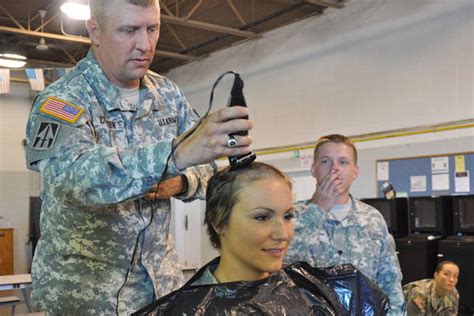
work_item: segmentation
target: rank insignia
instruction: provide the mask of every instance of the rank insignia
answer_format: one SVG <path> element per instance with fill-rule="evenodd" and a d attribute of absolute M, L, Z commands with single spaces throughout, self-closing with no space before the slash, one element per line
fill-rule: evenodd
<path fill-rule="evenodd" d="M 41 106 L 39 111 L 70 123 L 73 123 L 79 118 L 83 111 L 83 109 L 77 106 L 70 103 L 54 97 L 49 96 Z"/>
<path fill-rule="evenodd" d="M 41 122 L 36 135 L 33 140 L 32 148 L 38 150 L 46 150 L 52 147 L 56 138 L 57 137 L 60 125 L 54 122 Z"/>

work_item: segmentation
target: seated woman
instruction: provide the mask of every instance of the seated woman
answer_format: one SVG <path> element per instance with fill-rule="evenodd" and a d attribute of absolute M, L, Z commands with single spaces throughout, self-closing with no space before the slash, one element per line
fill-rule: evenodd
<path fill-rule="evenodd" d="M 141 310 L 136 314 L 179 315 L 245 315 L 249 314 L 272 315 L 347 315 L 351 313 L 355 315 L 383 315 L 388 306 L 386 298 L 379 289 L 350 266 L 343 265 L 329 269 L 314 269 L 304 263 L 296 263 L 282 270 L 282 262 L 293 236 L 293 223 L 294 211 L 292 201 L 292 187 L 290 179 L 276 168 L 263 163 L 254 162 L 245 167 L 232 171 L 227 168 L 217 173 L 209 180 L 206 198 L 206 222 L 211 243 L 220 252 L 220 256 L 203 267 L 180 289 L 162 298 Z M 359 297 L 365 296 L 359 305 Z M 365 293 L 358 292 L 362 288 Z"/>
<path fill-rule="evenodd" d="M 457 315 L 458 311 L 459 297 L 458 291 L 455 287 L 458 281 L 459 271 L 459 267 L 454 262 L 445 260 L 439 263 L 436 268 L 434 275 L 434 279 L 425 279 L 409 283 L 403 286 L 404 293 L 407 304 L 407 313 L 409 316 L 414 315 Z"/>

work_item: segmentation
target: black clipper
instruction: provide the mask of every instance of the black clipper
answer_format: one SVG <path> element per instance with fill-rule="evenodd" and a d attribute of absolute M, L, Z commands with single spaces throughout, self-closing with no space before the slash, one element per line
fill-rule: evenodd
<path fill-rule="evenodd" d="M 229 98 L 228 106 L 233 106 L 238 105 L 247 107 L 243 92 L 244 83 L 239 74 L 235 73 L 234 81 Z M 245 166 L 251 163 L 256 159 L 256 155 L 253 151 L 249 153 L 244 155 L 238 156 L 229 156 L 230 170 L 235 170 Z M 229 138 L 235 135 L 245 136 L 248 135 L 248 131 L 238 132 L 229 134 Z M 248 116 L 244 118 L 248 119 Z"/>

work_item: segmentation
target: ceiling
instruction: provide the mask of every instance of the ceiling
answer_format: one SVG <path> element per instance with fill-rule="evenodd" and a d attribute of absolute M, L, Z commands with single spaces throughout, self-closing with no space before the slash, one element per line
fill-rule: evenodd
<path fill-rule="evenodd" d="M 314 15 L 320 15 L 328 7 L 342 9 L 347 0 L 183 0 L 160 0 L 162 25 L 155 59 L 150 68 L 158 73 L 165 73 L 171 69 L 188 62 L 202 58 L 213 52 L 243 41 L 255 39 L 265 32 Z M 24 52 L 28 59 L 27 68 L 69 67 L 85 56 L 89 48 L 89 42 L 83 21 L 74 21 L 64 16 L 59 9 L 64 0 L 0 0 L 0 50 L 8 47 Z M 40 40 L 46 44 L 43 48 L 39 46 Z M 42 19 L 41 10 L 46 11 Z"/>

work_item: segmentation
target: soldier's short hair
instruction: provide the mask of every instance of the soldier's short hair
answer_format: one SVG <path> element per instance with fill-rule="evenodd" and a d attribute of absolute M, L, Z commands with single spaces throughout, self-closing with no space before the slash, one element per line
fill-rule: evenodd
<path fill-rule="evenodd" d="M 347 137 L 343 135 L 339 134 L 331 134 L 320 137 L 317 142 L 314 151 L 314 160 L 316 160 L 318 156 L 320 148 L 325 144 L 329 143 L 333 143 L 344 144 L 348 146 L 352 149 L 354 158 L 354 162 L 357 163 L 357 150 L 353 142 Z"/>
<path fill-rule="evenodd" d="M 273 166 L 264 163 L 254 162 L 244 167 L 231 172 L 230 167 L 224 168 L 212 176 L 208 183 L 206 195 L 206 208 L 205 221 L 212 246 L 217 249 L 220 249 L 221 245 L 219 234 L 218 232 L 227 226 L 230 218 L 233 207 L 238 203 L 239 199 L 244 197 L 240 196 L 241 191 L 251 183 L 255 181 L 267 179 L 277 179 L 282 180 L 287 183 L 291 190 L 292 184 L 290 178 L 285 174 Z"/>
<path fill-rule="evenodd" d="M 435 272 L 438 273 L 443 270 L 443 269 L 446 264 L 450 264 L 454 265 L 459 268 L 459 266 L 454 262 L 449 260 L 445 260 L 438 263 L 438 265 L 436 267 Z"/>
<path fill-rule="evenodd" d="M 123 4 L 127 3 L 143 7 L 147 7 L 155 5 L 159 6 L 159 0 L 89 0 L 90 11 L 91 15 L 91 19 L 95 20 L 101 27 L 103 27 L 110 15 L 111 8 L 119 3 Z"/>

